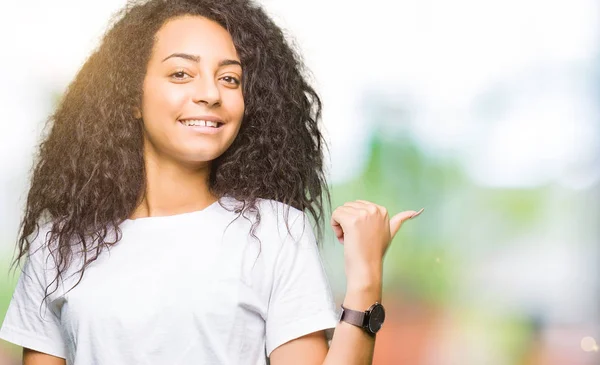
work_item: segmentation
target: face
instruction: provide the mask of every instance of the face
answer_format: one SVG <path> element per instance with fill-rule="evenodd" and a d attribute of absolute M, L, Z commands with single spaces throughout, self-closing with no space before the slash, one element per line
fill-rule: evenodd
<path fill-rule="evenodd" d="M 242 68 L 230 34 L 217 23 L 199 16 L 185 16 L 168 20 L 157 33 L 153 50 L 144 81 L 141 114 L 137 113 L 143 119 L 144 133 L 144 152 L 147 158 L 168 159 L 181 163 L 197 166 L 206 165 L 219 156 L 232 144 L 239 130 L 244 112 L 244 101 L 242 93 Z"/>

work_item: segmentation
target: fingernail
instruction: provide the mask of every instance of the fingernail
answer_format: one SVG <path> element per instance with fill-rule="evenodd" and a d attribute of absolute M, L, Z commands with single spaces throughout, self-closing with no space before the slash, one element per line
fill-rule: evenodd
<path fill-rule="evenodd" d="M 422 208 L 422 209 L 415 213 L 410 217 L 410 219 L 414 218 L 421 214 L 424 210 L 424 208 Z"/>

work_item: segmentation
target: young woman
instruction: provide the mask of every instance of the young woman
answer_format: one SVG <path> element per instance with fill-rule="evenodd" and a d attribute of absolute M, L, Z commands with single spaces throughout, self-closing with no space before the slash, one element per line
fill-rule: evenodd
<path fill-rule="evenodd" d="M 344 248 L 347 289 L 341 322 L 321 262 L 311 219 L 321 228 L 329 195 L 323 172 L 323 141 L 318 126 L 321 109 L 319 97 L 303 78 L 300 60 L 287 44 L 281 31 L 258 6 L 247 0 L 152 0 L 127 6 L 74 79 L 50 120 L 52 127 L 41 147 L 26 205 L 16 260 L 27 259 L 0 332 L 0 337 L 24 347 L 23 357 L 25 365 L 240 364 L 302 364 L 370 364 L 376 333 L 382 323 L 381 288 L 382 260 L 388 245 L 403 221 L 419 214 L 412 210 L 389 218 L 385 208 L 366 201 L 350 202 L 336 209 L 329 222 Z M 328 347 L 327 335 L 336 328 Z"/>

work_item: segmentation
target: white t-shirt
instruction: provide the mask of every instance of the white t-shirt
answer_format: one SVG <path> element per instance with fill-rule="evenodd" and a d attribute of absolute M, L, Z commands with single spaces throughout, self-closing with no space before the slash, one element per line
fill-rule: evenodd
<path fill-rule="evenodd" d="M 225 209 L 217 202 L 201 211 L 162 217 L 149 217 L 126 221 L 120 226 L 123 234 L 119 243 L 103 253 L 86 270 L 82 280 L 74 289 L 68 291 L 79 278 L 78 274 L 61 282 L 59 289 L 43 302 L 44 290 L 54 277 L 54 262 L 44 244 L 49 226 L 43 226 L 32 246 L 32 256 L 25 264 L 0 332 L 0 338 L 19 345 L 66 359 L 67 365 L 112 365 L 265 364 L 267 356 L 281 344 L 316 331 L 327 329 L 329 337 L 339 318 L 308 217 L 301 211 L 290 208 L 288 217 L 292 235 L 287 234 L 284 217 L 284 205 L 271 200 L 259 200 L 261 222 L 255 232 L 261 244 L 249 234 L 252 222 Z M 222 198 L 224 204 L 235 202 L 232 198 Z"/>

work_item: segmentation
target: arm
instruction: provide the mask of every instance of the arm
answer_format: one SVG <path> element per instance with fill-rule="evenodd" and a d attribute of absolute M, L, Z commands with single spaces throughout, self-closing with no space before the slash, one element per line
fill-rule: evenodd
<path fill-rule="evenodd" d="M 381 302 L 382 292 L 382 263 L 387 248 L 403 222 L 418 215 L 422 212 L 408 211 L 400 213 L 390 219 L 385 208 L 365 201 L 358 201 L 345 204 L 334 211 L 331 223 L 338 240 L 344 245 L 345 267 L 347 282 L 347 289 L 344 304 L 347 308 L 363 311 L 375 302 Z M 375 343 L 375 338 L 370 336 L 360 328 L 341 321 L 336 327 L 329 351 L 326 350 L 326 341 L 323 331 L 304 336 L 280 346 L 271 353 L 271 365 L 287 364 L 294 365 L 322 364 L 327 365 L 363 365 L 372 363 Z"/>
<path fill-rule="evenodd" d="M 293 365 L 323 364 L 328 365 L 345 364 L 349 365 L 358 364 L 371 364 L 373 358 L 375 339 L 367 334 L 360 328 L 344 322 L 339 322 L 336 327 L 329 351 L 324 331 L 316 332 L 299 338 L 286 343 L 273 350 L 270 358 L 272 365 L 278 365 L 282 364 Z M 381 284 L 375 284 L 373 288 L 365 287 L 361 289 L 348 289 L 343 304 L 349 308 L 365 310 L 376 301 L 381 302 Z M 373 282 L 378 281 L 374 278 Z"/>
<path fill-rule="evenodd" d="M 25 365 L 66 365 L 65 359 L 40 352 L 27 348 L 23 348 L 23 360 L 22 364 Z"/>
<path fill-rule="evenodd" d="M 45 301 L 45 294 L 51 272 L 50 268 L 53 263 L 48 251 L 45 240 L 50 229 L 49 225 L 41 226 L 35 239 L 31 240 L 27 256 L 0 329 L 0 339 L 7 341 L 23 348 L 22 355 L 24 364 L 47 364 L 47 362 L 38 363 L 38 359 L 51 357 L 66 358 L 66 349 L 62 334 L 58 308 L 51 306 L 53 297 L 48 296 Z"/>
<path fill-rule="evenodd" d="M 364 330 L 360 328 L 345 322 L 339 322 L 335 330 L 331 343 L 331 347 L 323 364 L 330 365 L 344 364 L 353 365 L 371 364 L 373 358 L 375 342 L 376 338 L 369 335 Z M 377 271 L 371 280 L 365 280 L 365 284 L 361 286 L 349 287 L 344 298 L 344 306 L 351 309 L 363 311 L 367 309 L 375 302 L 381 302 L 382 298 L 381 270 Z"/>

